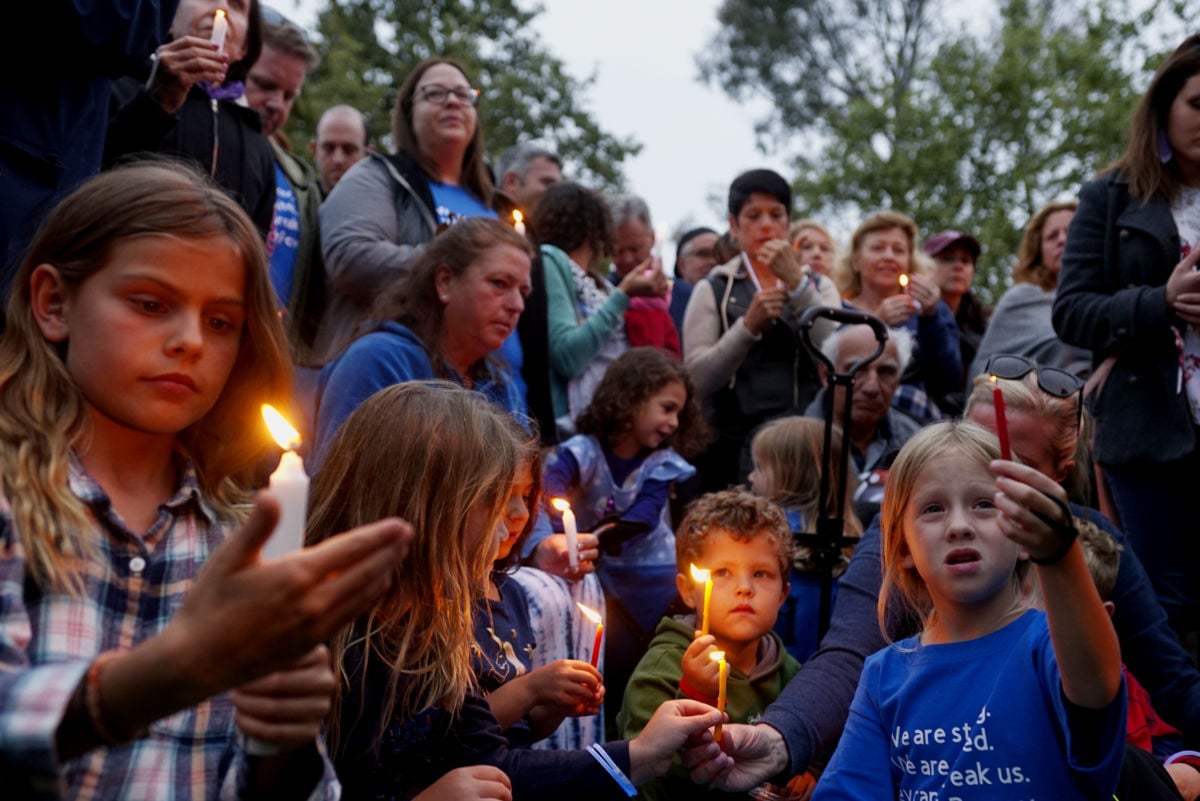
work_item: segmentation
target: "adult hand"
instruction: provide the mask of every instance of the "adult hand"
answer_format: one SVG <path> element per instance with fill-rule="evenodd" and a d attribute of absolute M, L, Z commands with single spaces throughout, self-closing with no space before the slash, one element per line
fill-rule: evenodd
<path fill-rule="evenodd" d="M 664 775 L 670 766 L 674 754 L 685 745 L 689 738 L 725 721 L 726 715 L 705 704 L 688 699 L 678 699 L 665 702 L 659 706 L 639 735 L 629 743 L 629 751 L 633 784 L 639 785 L 651 779 Z"/>
<path fill-rule="evenodd" d="M 908 296 L 919 306 L 917 313 L 921 316 L 930 316 L 936 313 L 937 306 L 941 298 L 941 291 L 935 280 L 928 276 L 916 273 L 909 274 Z"/>
<path fill-rule="evenodd" d="M 276 672 L 241 687 L 232 693 L 236 725 L 246 736 L 282 747 L 285 752 L 311 743 L 319 733 L 331 706 L 331 699 L 336 683 L 327 648 L 319 644 L 288 669 Z"/>
<path fill-rule="evenodd" d="M 202 690 L 202 698 L 252 681 L 271 672 L 285 668 L 367 610 L 390 587 L 395 570 L 405 557 L 412 530 L 407 523 L 394 518 L 361 527 L 275 560 L 262 562 L 259 551 L 278 522 L 279 506 L 268 494 L 260 494 L 249 520 L 209 557 L 179 610 L 161 636 L 168 637 L 183 658 L 182 662 Z"/>
<path fill-rule="evenodd" d="M 723 735 L 720 744 L 714 741 L 710 732 L 704 731 L 690 740 L 681 755 L 683 764 L 690 772 L 691 780 L 699 784 L 708 784 L 727 792 L 745 792 L 787 769 L 789 758 L 786 744 L 781 733 L 772 727 L 764 724 L 728 724 L 723 727 Z"/>
<path fill-rule="evenodd" d="M 570 566 L 566 538 L 565 534 L 554 534 L 547 537 L 535 547 L 532 556 L 533 566 L 545 572 L 570 580 L 578 581 L 595 570 L 595 560 L 599 558 L 599 538 L 593 534 L 588 532 L 579 532 L 577 536 L 577 545 L 579 553 L 579 563 L 574 569 Z"/>
<path fill-rule="evenodd" d="M 512 801 L 512 787 L 508 776 L 498 768 L 491 766 L 470 766 L 452 770 L 414 798 L 414 801 Z"/>
<path fill-rule="evenodd" d="M 1168 306 L 1182 321 L 1191 325 L 1200 325 L 1200 272 L 1195 271 L 1200 259 L 1200 247 L 1194 247 L 1188 255 L 1176 265 L 1166 284 L 1166 298 Z"/>
<path fill-rule="evenodd" d="M 715 638 L 712 634 L 702 635 L 697 636 L 685 651 L 681 662 L 682 676 L 683 680 L 703 696 L 714 699 L 718 697 L 719 683 L 719 664 L 710 658 L 710 654 L 715 648 Z"/>
<path fill-rule="evenodd" d="M 628 272 L 621 280 L 617 288 L 621 290 L 631 297 L 665 297 L 669 288 L 669 283 L 662 269 L 661 260 L 653 256 Z"/>
<path fill-rule="evenodd" d="M 749 332 L 756 336 L 761 335 L 772 322 L 780 317 L 787 301 L 786 290 L 779 288 L 764 289 L 755 294 L 747 311 L 743 318 L 743 323 Z"/>
<path fill-rule="evenodd" d="M 206 81 L 217 86 L 224 82 L 230 59 L 229 54 L 218 50 L 217 45 L 207 39 L 194 36 L 184 36 L 160 46 L 157 51 L 158 63 L 147 91 L 154 100 L 169 114 L 175 114 L 183 104 L 190 90 L 195 84 Z"/>
<path fill-rule="evenodd" d="M 898 293 L 885 298 L 873 312 L 888 326 L 893 328 L 903 326 L 920 309 L 920 304 L 908 294 Z"/>
<path fill-rule="evenodd" d="M 803 277 L 804 271 L 798 254 L 788 241 L 781 239 L 773 239 L 763 244 L 759 252 L 759 262 L 767 264 L 770 270 L 782 281 L 789 292 L 796 289 Z"/>

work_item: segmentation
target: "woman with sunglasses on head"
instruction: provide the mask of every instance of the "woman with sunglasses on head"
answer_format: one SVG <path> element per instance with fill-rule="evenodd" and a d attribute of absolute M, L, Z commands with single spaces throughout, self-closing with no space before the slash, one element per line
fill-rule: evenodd
<path fill-rule="evenodd" d="M 915 621 L 891 614 L 885 638 L 875 617 L 882 580 L 880 519 L 878 515 L 863 535 L 838 586 L 838 597 L 828 631 L 817 651 L 764 714 L 759 725 L 726 725 L 719 750 L 707 742 L 686 752 L 683 759 L 697 782 L 713 781 L 720 790 L 745 790 L 782 773 L 801 774 L 813 759 L 828 756 L 841 734 L 866 656 L 911 633 Z M 1150 693 L 1156 710 L 1191 742 L 1200 738 L 1200 673 L 1171 631 L 1144 569 L 1131 549 L 1123 551 L 1112 596 L 1116 608 L 1112 617 L 1126 665 Z M 1079 460 L 1082 381 L 1065 371 L 1041 366 L 1019 355 L 996 356 L 987 367 L 1004 394 L 1010 441 L 1015 458 L 1068 487 Z M 996 431 L 992 381 L 983 375 L 976 379 L 967 401 L 966 420 Z M 1123 543 L 1124 538 L 1101 513 L 1072 501 L 1071 515 L 1088 519 Z"/>
<path fill-rule="evenodd" d="M 391 136 L 396 152 L 389 155 L 372 152 L 348 171 L 335 187 L 320 209 L 321 239 L 329 285 L 329 301 L 314 343 L 314 360 L 321 364 L 345 346 L 379 294 L 409 271 L 415 259 L 439 229 L 463 217 L 493 216 L 494 185 L 483 155 L 485 149 L 476 106 L 479 95 L 463 67 L 448 59 L 436 57 L 424 60 L 413 69 L 399 89 L 393 113 Z"/>
<path fill-rule="evenodd" d="M 1154 583 L 1158 598 L 1178 636 L 1193 637 L 1200 628 L 1200 538 L 1196 537 L 1194 494 L 1200 474 L 1200 334 L 1196 333 L 1200 318 L 1200 176 L 1200 35 L 1191 36 L 1161 64 L 1135 110 L 1125 152 L 1101 177 L 1084 185 L 1064 256 L 1062 277 L 1053 312 L 1055 328 L 1066 342 L 1091 349 L 1097 369 L 1092 409 L 1096 419 L 1095 454 L 1122 525 Z"/>

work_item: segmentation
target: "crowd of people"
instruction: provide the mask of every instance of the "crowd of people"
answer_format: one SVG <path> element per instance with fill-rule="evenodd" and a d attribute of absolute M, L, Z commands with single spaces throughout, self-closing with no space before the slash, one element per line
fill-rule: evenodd
<path fill-rule="evenodd" d="M 322 114 L 309 154 L 294 151 L 284 129 L 318 55 L 299 26 L 256 0 L 160 0 L 126 20 L 119 4 L 78 4 L 65 35 L 97 55 L 94 75 L 48 71 L 17 90 L 0 78 L 0 253 L 7 296 L 0 349 L 0 761 L 6 794 L 21 798 L 328 799 L 694 798 L 825 799 L 1200 799 L 1200 546 L 1190 534 L 1185 494 L 1200 474 L 1200 35 L 1188 39 L 1160 65 L 1132 117 L 1126 152 L 1068 199 L 1035 211 L 1012 255 L 1012 284 L 992 309 L 971 288 L 983 247 L 968 230 L 922 231 L 901 209 L 869 213 L 843 244 L 818 220 L 794 220 L 791 183 L 765 168 L 731 177 L 726 228 L 682 231 L 668 272 L 649 206 L 636 195 L 606 195 L 567 177 L 559 154 L 535 141 L 494 154 L 485 143 L 472 76 L 452 58 L 424 59 L 398 88 L 388 151 L 370 144 L 362 112 L 340 104 Z M 273 443 L 259 412 L 264 403 L 285 411 L 298 432 Z M 263 555 L 277 528 L 302 519 L 304 546 Z M 81 146 L 79 124 L 101 141 Z"/>

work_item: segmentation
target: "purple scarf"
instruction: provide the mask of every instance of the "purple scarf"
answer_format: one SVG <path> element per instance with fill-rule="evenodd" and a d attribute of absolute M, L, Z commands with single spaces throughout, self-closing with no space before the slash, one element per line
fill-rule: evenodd
<path fill-rule="evenodd" d="M 244 93 L 244 83 L 239 81 L 232 81 L 218 86 L 214 86 L 208 82 L 200 82 L 196 85 L 204 90 L 211 99 L 234 101 L 241 97 Z"/>

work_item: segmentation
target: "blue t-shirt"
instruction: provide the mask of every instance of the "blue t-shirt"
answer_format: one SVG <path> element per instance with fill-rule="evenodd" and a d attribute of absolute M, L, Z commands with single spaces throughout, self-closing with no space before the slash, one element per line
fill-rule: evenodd
<path fill-rule="evenodd" d="M 473 617 L 474 641 L 472 648 L 472 666 L 481 691 L 486 695 L 513 679 L 526 675 L 533 669 L 533 654 L 536 644 L 526 597 L 520 584 L 502 575 L 496 581 L 500 594 L 500 601 L 485 599 L 478 601 Z M 534 739 L 527 719 L 522 719 L 504 732 L 511 745 L 521 747 L 530 745 Z"/>
<path fill-rule="evenodd" d="M 276 195 L 272 222 L 266 243 L 269 260 L 269 269 L 271 281 L 276 293 L 279 308 L 286 309 L 290 298 L 300 237 L 300 219 L 296 196 L 282 168 L 275 163 Z"/>
<path fill-rule="evenodd" d="M 1125 686 L 1104 710 L 1071 709 L 1064 695 L 1044 613 L 1030 610 L 1015 621 L 984 637 L 959 643 L 921 645 L 917 636 L 879 651 L 867 659 L 841 740 L 817 787 L 812 801 L 836 799 L 937 799 L 941 801 L 1095 800 L 1111 798 L 1121 766 L 1125 742 Z"/>

